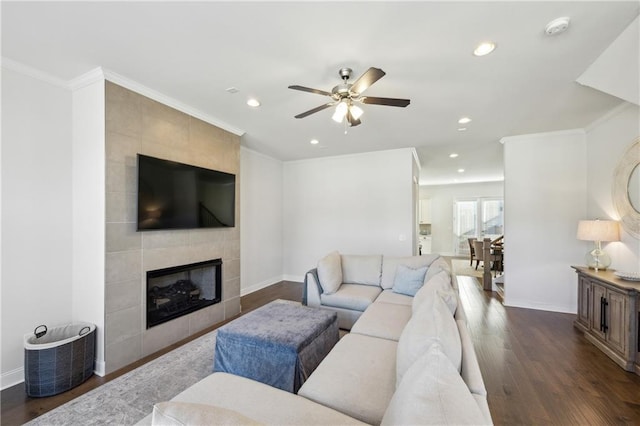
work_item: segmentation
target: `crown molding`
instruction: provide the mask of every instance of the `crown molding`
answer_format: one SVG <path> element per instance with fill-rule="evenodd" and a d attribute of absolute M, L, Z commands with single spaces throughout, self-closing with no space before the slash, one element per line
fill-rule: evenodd
<path fill-rule="evenodd" d="M 148 87 L 128 78 L 111 71 L 103 69 L 104 79 L 121 86 L 173 108 L 225 130 L 238 136 L 242 136 L 247 132 L 215 118 L 197 109 Z"/>
<path fill-rule="evenodd" d="M 545 138 L 556 136 L 572 136 L 576 135 L 585 136 L 586 134 L 585 130 L 581 128 L 577 128 L 579 129 L 574 129 L 558 131 L 547 132 L 509 136 L 501 138 L 500 141 L 501 144 L 505 144 L 507 142 L 511 142 L 515 141 Z"/>
<path fill-rule="evenodd" d="M 104 72 L 102 68 L 98 67 L 67 82 L 67 87 L 72 91 L 78 90 L 83 88 L 91 84 L 101 81 L 105 80 Z"/>
<path fill-rule="evenodd" d="M 60 78 L 51 75 L 45 72 L 35 68 L 5 57 L 1 57 L 1 67 L 4 69 L 10 70 L 35 79 L 45 82 L 60 88 L 68 89 L 68 82 Z"/>
<path fill-rule="evenodd" d="M 284 161 L 280 159 L 275 157 L 248 147 L 241 145 L 240 148 L 241 153 L 246 152 L 265 158 L 265 159 L 280 163 L 283 163 Z"/>
<path fill-rule="evenodd" d="M 638 106 L 626 101 L 622 101 L 620 104 L 609 111 L 589 124 L 585 128 L 585 132 L 589 133 L 595 128 L 596 128 L 608 121 L 625 110 L 632 107 L 636 107 Z"/>
<path fill-rule="evenodd" d="M 194 117 L 234 134 L 237 136 L 242 136 L 247 132 L 222 121 L 204 112 L 128 78 L 106 69 L 99 67 L 93 69 L 77 77 L 70 80 L 65 80 L 51 75 L 45 72 L 40 70 L 5 57 L 0 57 L 1 61 L 0 66 L 4 69 L 11 70 L 19 73 L 67 90 L 74 91 L 82 88 L 99 81 L 103 80 L 107 80 Z"/>

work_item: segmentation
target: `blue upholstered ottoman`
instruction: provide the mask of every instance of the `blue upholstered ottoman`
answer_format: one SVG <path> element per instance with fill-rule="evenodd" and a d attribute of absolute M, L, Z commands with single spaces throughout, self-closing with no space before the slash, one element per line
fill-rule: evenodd
<path fill-rule="evenodd" d="M 225 372 L 253 379 L 280 389 L 295 393 L 338 341 L 339 335 L 336 312 L 307 307 L 296 303 L 278 300 L 270 303 L 247 314 L 218 329 L 216 340 L 214 363 L 214 372 Z"/>

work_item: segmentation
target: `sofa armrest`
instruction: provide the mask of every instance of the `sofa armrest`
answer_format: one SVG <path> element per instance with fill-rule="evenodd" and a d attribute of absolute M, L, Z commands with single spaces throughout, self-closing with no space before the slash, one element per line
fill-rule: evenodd
<path fill-rule="evenodd" d="M 320 284 L 317 272 L 317 268 L 314 268 L 306 273 L 305 276 L 303 290 L 303 304 L 310 306 L 320 306 L 321 302 L 320 300 L 320 296 L 323 292 L 322 288 Z"/>

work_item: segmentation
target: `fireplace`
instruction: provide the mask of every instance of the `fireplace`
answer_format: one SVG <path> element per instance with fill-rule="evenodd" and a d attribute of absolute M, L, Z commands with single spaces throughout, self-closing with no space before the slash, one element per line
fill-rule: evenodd
<path fill-rule="evenodd" d="M 147 318 L 146 325 L 147 329 L 187 314 L 217 303 L 221 302 L 222 274 L 222 259 L 215 259 L 196 263 L 166 268 L 146 272 L 147 284 Z"/>

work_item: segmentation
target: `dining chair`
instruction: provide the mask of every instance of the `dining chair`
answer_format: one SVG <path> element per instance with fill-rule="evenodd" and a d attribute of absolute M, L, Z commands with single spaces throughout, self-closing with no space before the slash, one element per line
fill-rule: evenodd
<path fill-rule="evenodd" d="M 475 237 L 470 237 L 472 238 L 468 238 L 468 242 L 470 251 L 470 266 L 473 266 L 473 261 L 476 260 L 475 257 L 475 251 L 473 241 L 477 240 L 476 239 Z"/>

